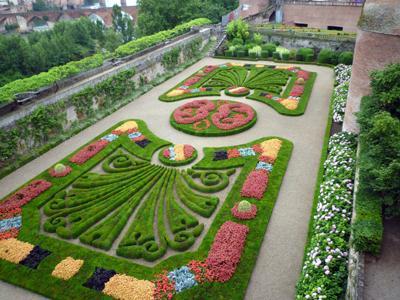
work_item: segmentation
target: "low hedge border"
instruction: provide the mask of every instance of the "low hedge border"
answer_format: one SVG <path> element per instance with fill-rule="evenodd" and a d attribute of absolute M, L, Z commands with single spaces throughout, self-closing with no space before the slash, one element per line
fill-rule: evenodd
<path fill-rule="evenodd" d="M 30 270 L 23 266 L 0 260 L 1 273 L 0 278 L 8 282 L 57 299 L 110 299 L 97 292 L 82 286 L 91 277 L 95 268 L 99 266 L 135 277 L 139 279 L 152 278 L 166 269 L 170 270 L 177 266 L 183 265 L 194 259 L 203 260 L 207 255 L 215 235 L 222 224 L 228 220 L 247 225 L 250 230 L 240 262 L 234 275 L 229 281 L 223 284 L 215 283 L 198 286 L 177 295 L 178 300 L 182 295 L 195 299 L 201 298 L 205 295 L 213 295 L 213 298 L 239 299 L 243 298 L 260 249 L 261 245 L 291 154 L 293 145 L 290 141 L 280 138 L 283 143 L 269 180 L 268 190 L 261 201 L 253 200 L 257 204 L 260 217 L 247 221 L 238 221 L 231 215 L 230 210 L 236 202 L 242 186 L 249 172 L 254 169 L 257 159 L 250 159 L 240 158 L 217 164 L 213 160 L 213 153 L 220 148 L 204 148 L 205 158 L 197 164 L 199 169 L 207 169 L 222 170 L 235 167 L 242 167 L 241 172 L 205 236 L 198 250 L 169 257 L 152 268 L 134 263 L 127 263 L 125 259 L 118 258 L 74 244 L 42 234 L 38 231 L 40 227 L 40 209 L 56 193 L 67 186 L 111 154 L 119 147 L 119 143 L 111 144 L 81 166 L 75 166 L 73 172 L 69 176 L 62 178 L 52 178 L 46 171 L 35 178 L 42 178 L 57 184 L 23 207 L 23 220 L 30 220 L 24 222 L 19 236 L 20 240 L 37 244 L 53 253 L 42 261 L 37 270 Z M 68 281 L 63 281 L 50 275 L 61 259 L 71 256 L 77 259 L 83 259 L 85 263 L 79 273 Z M 264 140 L 277 137 L 266 137 L 247 144 L 223 148 L 249 147 Z M 143 133 L 154 141 L 154 138 L 141 121 L 137 121 Z M 158 139 L 151 152 L 153 152 L 169 142 Z M 126 139 L 120 141 L 128 151 L 132 147 L 139 148 L 131 142 L 125 145 Z M 94 139 L 98 139 L 124 122 L 117 124 Z M 145 152 L 142 157 L 148 160 L 152 155 Z M 61 161 L 66 164 L 73 153 Z"/>

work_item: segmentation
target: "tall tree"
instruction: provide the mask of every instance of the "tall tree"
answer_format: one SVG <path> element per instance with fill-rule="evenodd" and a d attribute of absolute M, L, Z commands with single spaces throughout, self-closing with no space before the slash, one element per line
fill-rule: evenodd
<path fill-rule="evenodd" d="M 123 40 L 125 42 L 132 40 L 134 31 L 133 28 L 132 21 L 126 13 L 122 12 L 121 7 L 116 4 L 113 6 L 112 13 L 112 21 L 114 30 L 122 34 Z"/>

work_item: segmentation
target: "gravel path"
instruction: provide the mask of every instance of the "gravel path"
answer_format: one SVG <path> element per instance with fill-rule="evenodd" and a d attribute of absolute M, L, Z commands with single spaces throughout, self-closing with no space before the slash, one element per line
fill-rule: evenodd
<path fill-rule="evenodd" d="M 158 101 L 158 96 L 206 64 L 222 64 L 225 60 L 206 58 L 199 62 L 107 117 L 14 172 L 0 181 L 0 199 L 68 154 L 78 147 L 118 122 L 125 119 L 136 118 L 144 120 L 151 131 L 160 137 L 176 143 L 190 143 L 198 149 L 207 146 L 225 146 L 245 143 L 266 136 L 277 136 L 291 140 L 294 144 L 294 149 L 288 169 L 283 181 L 281 190 L 271 218 L 247 292 L 246 299 L 276 299 L 285 300 L 294 298 L 295 286 L 300 271 L 310 212 L 328 112 L 328 106 L 333 84 L 333 71 L 329 68 L 310 65 L 299 65 L 304 69 L 318 73 L 306 113 L 298 117 L 289 117 L 278 114 L 275 110 L 264 104 L 256 101 L 223 96 L 223 98 L 244 102 L 252 106 L 258 113 L 258 121 L 254 127 L 240 134 L 231 136 L 208 138 L 191 136 L 177 131 L 169 125 L 169 117 L 172 111 L 188 100 L 167 103 Z M 16 289 L 0 281 L 0 299 L 9 299 L 11 294 L 14 299 L 40 299 L 21 289 Z M 207 99 L 215 99 L 219 97 L 203 97 Z"/>

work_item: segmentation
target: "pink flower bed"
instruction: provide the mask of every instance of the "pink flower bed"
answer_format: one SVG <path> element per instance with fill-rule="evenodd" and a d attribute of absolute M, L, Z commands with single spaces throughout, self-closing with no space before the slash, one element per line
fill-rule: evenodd
<path fill-rule="evenodd" d="M 200 76 L 194 76 L 190 78 L 183 83 L 183 85 L 188 86 L 190 86 L 198 82 L 202 77 Z"/>
<path fill-rule="evenodd" d="M 301 96 L 304 92 L 304 86 L 300 85 L 296 85 L 292 88 L 292 92 L 291 90 L 290 96 L 297 97 Z"/>
<path fill-rule="evenodd" d="M 21 207 L 30 201 L 35 198 L 43 192 L 50 188 L 52 184 L 50 182 L 43 180 L 35 180 L 14 194 L 7 198 L 4 202 L 0 203 L 0 214 L 13 211 L 14 210 Z"/>
<path fill-rule="evenodd" d="M 192 157 L 192 156 L 195 151 L 194 147 L 190 145 L 186 144 L 184 146 L 184 155 L 185 159 Z"/>
<path fill-rule="evenodd" d="M 64 177 L 69 174 L 72 170 L 73 169 L 69 166 L 66 166 L 65 170 L 62 172 L 58 173 L 53 169 L 55 168 L 50 169 L 49 172 L 49 173 L 52 177 L 56 177 L 56 178 L 60 177 Z"/>
<path fill-rule="evenodd" d="M 185 104 L 179 107 L 174 111 L 173 116 L 175 121 L 179 124 L 191 124 L 202 120 L 208 116 L 209 112 L 215 109 L 215 106 L 213 102 L 208 100 L 196 100 Z"/>
<path fill-rule="evenodd" d="M 258 199 L 262 199 L 268 184 L 268 172 L 265 170 L 252 170 L 254 171 L 250 172 L 245 181 L 242 187 L 241 192 L 241 196 L 244 197 L 254 198 Z"/>
<path fill-rule="evenodd" d="M 233 275 L 240 260 L 245 243 L 246 238 L 249 230 L 247 226 L 230 221 L 227 221 L 221 226 L 216 235 L 213 243 L 206 260 L 207 267 L 209 276 L 216 282 L 227 282 Z"/>
<path fill-rule="evenodd" d="M 239 219 L 244 220 L 254 219 L 257 213 L 257 206 L 253 204 L 251 205 L 251 209 L 248 211 L 240 212 L 238 209 L 238 203 L 236 203 L 234 207 L 231 210 L 232 215 L 236 218 Z"/>
<path fill-rule="evenodd" d="M 237 128 L 242 126 L 250 122 L 254 118 L 255 114 L 252 108 L 246 104 L 240 103 L 233 103 L 221 105 L 216 113 L 212 115 L 212 121 L 217 128 L 224 130 L 229 130 Z M 231 117 L 232 112 L 238 113 Z"/>
<path fill-rule="evenodd" d="M 309 72 L 303 70 L 299 70 L 297 73 L 297 77 L 299 78 L 303 78 L 304 80 L 308 80 L 309 78 Z"/>
<path fill-rule="evenodd" d="M 275 160 L 273 157 L 268 156 L 264 155 L 260 155 L 259 157 L 259 161 L 265 162 L 270 164 L 274 164 Z"/>
<path fill-rule="evenodd" d="M 212 278 L 210 278 L 208 273 L 207 265 L 205 262 L 192 260 L 187 265 L 195 276 L 196 281 L 200 284 L 213 281 L 212 280 Z"/>
<path fill-rule="evenodd" d="M 206 73 L 209 73 L 213 71 L 219 67 L 215 65 L 209 65 L 205 67 L 204 67 L 203 71 Z"/>
<path fill-rule="evenodd" d="M 68 160 L 79 165 L 80 165 L 84 163 L 99 152 L 104 148 L 106 147 L 109 142 L 106 140 L 101 140 L 94 142 L 91 144 L 82 149 L 72 157 Z"/>
<path fill-rule="evenodd" d="M 169 279 L 165 270 L 162 274 L 158 274 L 155 281 L 154 282 L 155 287 L 153 296 L 155 300 L 162 300 L 167 299 L 169 300 L 173 298 L 175 291 L 175 286 L 174 282 Z"/>
<path fill-rule="evenodd" d="M 262 153 L 263 151 L 262 147 L 258 144 L 256 144 L 252 146 L 252 149 L 257 153 Z"/>
<path fill-rule="evenodd" d="M 234 148 L 235 149 L 231 149 L 227 150 L 228 159 L 240 157 L 240 151 L 239 153 L 238 149 Z"/>

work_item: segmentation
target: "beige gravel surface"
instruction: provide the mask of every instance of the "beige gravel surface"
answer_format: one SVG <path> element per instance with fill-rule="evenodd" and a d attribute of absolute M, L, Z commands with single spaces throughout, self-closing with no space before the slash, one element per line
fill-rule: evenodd
<path fill-rule="evenodd" d="M 317 72 L 318 74 L 306 113 L 302 116 L 296 117 L 282 116 L 270 107 L 257 101 L 228 97 L 204 97 L 204 99 L 214 99 L 221 98 L 242 101 L 252 106 L 258 112 L 258 121 L 254 127 L 238 135 L 222 137 L 195 137 L 175 130 L 169 124 L 169 116 L 174 109 L 189 100 L 167 103 L 158 101 L 157 97 L 200 68 L 208 64 L 218 64 L 234 60 L 222 60 L 210 58 L 205 58 L 181 73 L 148 92 L 144 95 L 36 159 L 22 167 L 0 181 L 0 199 L 20 186 L 114 124 L 124 119 L 137 118 L 145 121 L 151 131 L 160 137 L 176 143 L 190 143 L 198 149 L 208 146 L 224 146 L 245 143 L 265 136 L 277 136 L 291 140 L 294 144 L 294 150 L 272 215 L 246 295 L 246 299 L 274 299 L 285 300 L 294 298 L 296 281 L 300 272 L 303 252 L 307 231 L 315 183 L 320 159 L 324 133 L 327 120 L 329 100 L 333 86 L 333 71 L 329 68 L 310 65 L 300 65 L 303 69 Z M 0 282 L 0 299 L 40 299 L 40 297 L 2 282 Z M 260 62 L 270 64 L 271 62 Z"/>

